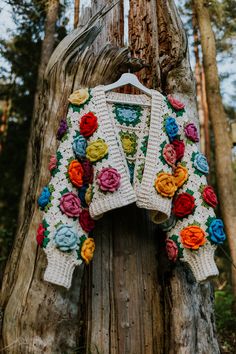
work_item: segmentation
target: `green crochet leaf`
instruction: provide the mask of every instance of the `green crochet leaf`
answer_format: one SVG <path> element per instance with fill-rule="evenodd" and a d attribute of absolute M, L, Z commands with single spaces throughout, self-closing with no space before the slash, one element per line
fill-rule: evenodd
<path fill-rule="evenodd" d="M 179 242 L 179 237 L 177 235 L 173 235 L 169 238 L 175 242 L 178 248 L 178 258 L 183 258 L 183 250 L 181 242 Z"/>
<path fill-rule="evenodd" d="M 193 196 L 194 194 L 194 192 L 192 190 L 188 189 L 187 188 L 186 193 L 187 193 Z"/>
<path fill-rule="evenodd" d="M 46 221 L 46 219 L 43 219 L 42 222 L 43 227 L 46 229 L 50 226 L 49 225 Z"/>
<path fill-rule="evenodd" d="M 52 170 L 51 171 L 51 175 L 54 177 L 56 174 L 57 172 L 58 174 L 59 170 L 60 169 L 56 168 Z"/>
<path fill-rule="evenodd" d="M 66 119 L 68 127 L 71 128 L 72 127 L 71 118 L 72 117 L 67 117 Z"/>
<path fill-rule="evenodd" d="M 215 217 L 213 217 L 209 216 L 205 224 L 208 228 L 209 227 L 212 221 L 215 220 Z"/>
<path fill-rule="evenodd" d="M 46 237 L 47 238 L 44 238 L 42 246 L 44 248 L 46 248 L 48 243 L 49 243 L 50 239 Z"/>
<path fill-rule="evenodd" d="M 141 183 L 143 175 L 144 167 L 144 165 L 146 164 L 142 163 L 138 166 L 137 171 L 137 176 L 136 174 L 138 181 L 139 179 L 140 184 Z"/>
<path fill-rule="evenodd" d="M 145 157 L 147 152 L 148 140 L 149 136 L 148 135 L 144 137 L 142 142 L 141 145 L 141 150 L 143 153 Z"/>
<path fill-rule="evenodd" d="M 54 186 L 51 184 L 47 186 L 49 187 L 48 188 L 51 194 L 52 193 L 56 190 L 55 189 Z"/>
<path fill-rule="evenodd" d="M 67 140 L 69 136 L 68 132 L 67 134 L 66 132 L 61 139 L 61 142 L 63 142 Z"/>
<path fill-rule="evenodd" d="M 45 233 L 44 234 L 46 237 L 49 236 L 50 232 L 47 230 L 43 232 Z"/>
<path fill-rule="evenodd" d="M 65 195 L 64 194 L 69 192 L 68 188 L 63 189 L 60 193 L 61 195 Z"/>
<path fill-rule="evenodd" d="M 56 154 L 57 160 L 63 159 L 61 158 L 63 157 L 60 151 L 57 151 Z"/>
<path fill-rule="evenodd" d="M 80 136 L 81 135 L 79 131 L 77 131 L 76 129 L 75 134 L 73 137 L 73 139 L 74 139 Z"/>
<path fill-rule="evenodd" d="M 176 111 L 175 112 L 177 117 L 182 117 L 185 112 L 186 112 L 184 108 L 182 110 Z"/>

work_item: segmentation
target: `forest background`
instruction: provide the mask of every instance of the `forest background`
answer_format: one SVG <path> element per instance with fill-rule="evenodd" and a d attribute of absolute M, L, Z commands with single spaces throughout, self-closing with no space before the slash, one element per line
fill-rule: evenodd
<path fill-rule="evenodd" d="M 46 9 L 46 1 L 40 0 L 0 0 L 0 147 L 0 165 L 1 173 L 0 196 L 0 282 L 3 275 L 5 265 L 12 246 L 16 230 L 18 213 L 21 206 L 20 201 L 26 158 L 26 154 L 37 83 L 43 38 L 45 29 Z M 235 63 L 236 53 L 235 45 L 236 37 L 236 4 L 234 0 L 212 0 L 208 5 L 213 30 L 216 38 L 217 58 L 223 102 L 232 136 L 232 157 L 236 175 L 236 91 L 236 67 Z M 210 183 L 217 189 L 215 172 L 214 139 L 208 115 L 207 103 L 201 100 L 204 95 L 204 73 L 202 61 L 201 42 L 195 16 L 192 1 L 176 1 L 188 35 L 192 67 L 197 83 L 198 105 L 201 128 L 202 151 L 208 156 L 211 168 Z M 229 248 L 227 243 L 217 251 L 217 263 L 220 270 L 220 277 L 214 281 L 216 319 L 221 347 L 223 353 L 233 353 L 236 342 L 236 329 L 235 298 L 232 292 L 231 279 L 232 262 Z M 53 48 L 77 25 L 78 17 L 74 16 L 74 10 L 78 1 L 65 0 L 60 2 L 56 27 L 56 35 L 54 39 Z M 80 7 L 88 5 L 89 1 L 80 1 Z M 129 9 L 125 9 L 126 14 Z"/>

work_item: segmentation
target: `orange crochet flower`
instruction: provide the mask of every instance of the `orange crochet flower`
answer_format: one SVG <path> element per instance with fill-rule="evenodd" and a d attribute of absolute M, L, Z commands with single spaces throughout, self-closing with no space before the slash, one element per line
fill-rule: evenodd
<path fill-rule="evenodd" d="M 81 250 L 81 256 L 88 265 L 91 260 L 92 260 L 95 249 L 95 245 L 94 240 L 93 238 L 87 238 L 83 243 Z"/>
<path fill-rule="evenodd" d="M 170 174 L 162 172 L 160 173 L 159 173 L 155 182 L 155 187 L 158 193 L 165 197 L 173 197 L 177 189 L 176 184 L 175 186 L 175 181 L 174 177 Z"/>
<path fill-rule="evenodd" d="M 181 238 L 181 241 L 184 247 L 187 248 L 196 250 L 200 248 L 199 247 L 205 244 L 206 240 L 206 236 L 204 231 L 198 226 L 193 225 L 191 226 L 185 227 L 185 228 L 181 230 L 180 234 Z"/>
<path fill-rule="evenodd" d="M 76 160 L 73 160 L 70 164 L 68 170 L 69 177 L 72 183 L 73 184 L 77 187 L 79 188 L 80 187 L 83 185 L 83 169 L 81 163 Z"/>
<path fill-rule="evenodd" d="M 179 163 L 176 168 L 173 175 L 174 177 L 175 183 L 178 189 L 179 188 L 185 183 L 185 182 L 188 178 L 188 169 Z"/>

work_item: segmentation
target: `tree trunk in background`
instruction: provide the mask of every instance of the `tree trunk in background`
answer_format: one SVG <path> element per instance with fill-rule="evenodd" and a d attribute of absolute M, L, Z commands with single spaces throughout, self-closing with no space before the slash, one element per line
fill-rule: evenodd
<path fill-rule="evenodd" d="M 35 123 L 38 118 L 36 116 L 38 113 L 40 101 L 40 96 L 42 89 L 44 74 L 47 65 L 49 61 L 51 55 L 55 47 L 55 35 L 56 23 L 58 19 L 59 5 L 59 0 L 50 0 L 45 2 L 46 9 L 45 30 L 45 34 L 44 38 L 42 42 L 40 62 L 38 70 L 37 83 L 35 95 L 34 100 L 34 109 L 31 126 L 31 133 L 34 128 Z M 30 137 L 28 145 L 27 154 L 23 184 L 21 196 L 19 212 L 18 219 L 18 225 L 22 223 L 22 219 L 24 211 L 24 205 L 32 167 L 32 137 Z M 21 239 L 17 238 L 17 243 Z"/>
<path fill-rule="evenodd" d="M 189 118 L 197 122 L 196 103 L 193 76 L 189 64 L 186 37 L 173 1 L 162 0 L 157 3 L 153 1 L 130 1 L 130 44 L 133 54 L 138 60 L 128 59 L 128 50 L 111 47 L 104 47 L 107 38 L 112 39 L 112 43 L 121 46 L 123 42 L 123 5 L 122 1 L 106 15 L 104 27 L 99 35 L 100 27 L 91 22 L 82 30 L 76 29 L 74 33 L 77 38 L 73 47 L 69 46 L 70 35 L 63 43 L 63 60 L 57 62 L 47 76 L 49 81 L 44 84 L 32 134 L 32 163 L 27 188 L 25 205 L 14 248 L 5 273 L 2 298 L 3 316 L 3 345 L 9 348 L 8 352 L 15 354 L 40 353 L 93 354 L 97 353 L 112 354 L 192 354 L 219 353 L 215 332 L 212 302 L 212 289 L 209 283 L 199 285 L 195 283 L 189 270 L 182 264 L 177 264 L 174 270 L 169 268 L 167 259 L 163 256 L 162 239 L 157 227 L 150 225 L 145 212 L 132 205 L 109 213 L 103 219 L 98 221 L 96 229 L 96 250 L 94 260 L 89 267 L 78 268 L 74 274 L 72 287 L 69 291 L 42 281 L 46 261 L 44 252 L 36 247 L 35 235 L 41 216 L 36 204 L 37 197 L 41 189 L 49 181 L 48 162 L 50 156 L 57 148 L 56 133 L 59 122 L 65 115 L 67 110 L 67 98 L 72 91 L 80 87 L 92 86 L 112 82 L 129 68 L 134 71 L 142 65 L 139 58 L 144 59 L 150 66 L 138 74 L 147 86 L 160 89 L 166 93 L 173 93 L 185 103 L 189 113 Z M 98 0 L 87 13 L 92 13 L 102 6 L 106 1 Z M 51 60 L 56 59 L 54 53 Z"/>
<path fill-rule="evenodd" d="M 215 141 L 216 174 L 221 210 L 227 234 L 232 261 L 236 266 L 236 239 L 235 235 L 236 225 L 236 192 L 234 178 L 234 173 L 232 165 L 232 144 L 229 132 L 230 129 L 224 109 L 220 92 L 220 86 L 216 58 L 216 54 L 215 39 L 211 24 L 208 8 L 204 1 L 205 0 L 195 0 L 194 2 L 195 10 L 197 15 L 201 39 L 201 43 L 203 55 L 203 62 L 205 75 L 207 99 L 210 119 L 213 129 Z M 232 265 L 232 283 L 234 295 L 236 299 L 236 268 Z"/>
<path fill-rule="evenodd" d="M 74 28 L 77 28 L 79 23 L 79 19 L 80 7 L 80 0 L 74 0 Z"/>
<path fill-rule="evenodd" d="M 198 27 L 196 14 L 193 6 L 192 11 L 192 19 L 193 33 L 194 45 L 195 67 L 196 93 L 197 95 L 198 112 L 200 124 L 201 141 L 200 142 L 201 146 L 201 150 L 206 156 L 210 165 L 210 147 L 209 130 L 209 126 L 208 109 L 206 99 L 205 78 L 204 71 L 199 54 L 199 47 L 200 41 Z"/>

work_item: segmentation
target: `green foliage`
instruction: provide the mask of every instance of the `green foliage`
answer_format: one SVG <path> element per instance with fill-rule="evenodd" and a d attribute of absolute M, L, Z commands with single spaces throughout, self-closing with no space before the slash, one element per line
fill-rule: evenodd
<path fill-rule="evenodd" d="M 227 353 L 235 353 L 236 333 L 236 324 L 235 305 L 233 296 L 232 291 L 228 286 L 225 290 L 215 290 L 215 310 L 217 330 L 221 347 L 221 352 L 226 354 Z"/>

